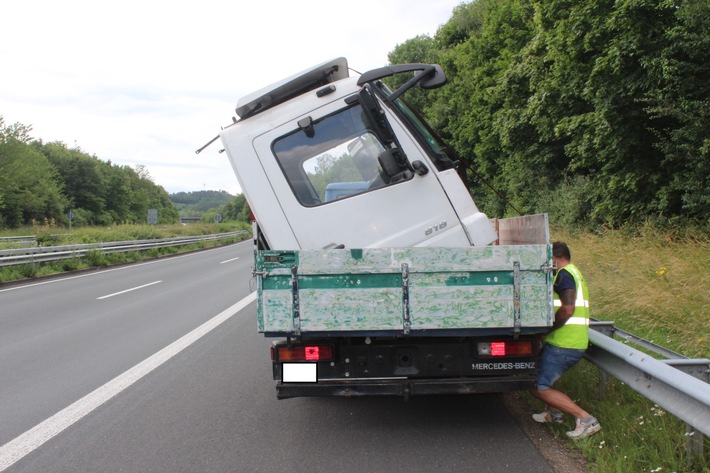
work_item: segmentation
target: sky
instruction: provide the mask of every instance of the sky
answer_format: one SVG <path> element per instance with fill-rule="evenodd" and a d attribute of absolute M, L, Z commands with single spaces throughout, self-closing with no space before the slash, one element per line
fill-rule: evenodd
<path fill-rule="evenodd" d="M 194 152 L 218 134 L 222 126 L 229 125 L 239 98 L 279 80 L 336 57 L 346 57 L 350 68 L 362 72 L 389 64 L 386 56 L 398 45 L 418 35 L 434 35 L 463 0 L 363 0 L 356 2 L 309 0 L 203 0 L 199 1 L 125 0 L 118 2 L 71 0 L 30 0 L 4 2 L 0 12 L 0 113 L 6 125 L 18 123 L 32 127 L 31 137 L 47 142 L 58 141 L 115 165 L 145 166 L 155 182 L 171 193 L 221 189 L 235 195 L 241 191 L 219 140 L 198 155 Z"/>

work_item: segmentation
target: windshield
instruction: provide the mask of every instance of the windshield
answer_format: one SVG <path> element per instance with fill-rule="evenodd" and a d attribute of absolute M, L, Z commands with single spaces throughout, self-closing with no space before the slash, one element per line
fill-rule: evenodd
<path fill-rule="evenodd" d="M 454 163 L 447 151 L 447 147 L 415 109 L 410 106 L 400 97 L 391 102 L 400 117 L 405 120 L 420 142 L 427 150 L 434 163 L 439 171 L 454 168 Z M 381 82 L 377 84 L 380 91 L 388 97 L 392 92 L 386 85 Z"/>

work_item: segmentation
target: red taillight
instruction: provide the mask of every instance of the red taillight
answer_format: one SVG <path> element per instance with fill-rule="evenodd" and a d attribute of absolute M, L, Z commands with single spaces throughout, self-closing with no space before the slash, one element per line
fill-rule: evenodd
<path fill-rule="evenodd" d="M 505 356 L 506 354 L 506 343 L 504 342 L 495 342 L 491 343 L 491 355 L 494 356 Z"/>
<path fill-rule="evenodd" d="M 318 346 L 306 346 L 304 352 L 305 350 L 305 359 L 308 361 L 318 361 L 320 358 L 320 352 L 321 348 Z"/>
<path fill-rule="evenodd" d="M 478 354 L 482 356 L 500 357 L 509 356 L 531 356 L 533 353 L 533 345 L 532 341 L 527 340 L 525 341 L 510 341 L 484 342 L 478 343 Z"/>
<path fill-rule="evenodd" d="M 306 361 L 329 361 L 333 360 L 333 347 L 329 345 L 318 345 L 290 346 L 285 345 L 277 347 L 277 360 L 281 362 Z"/>

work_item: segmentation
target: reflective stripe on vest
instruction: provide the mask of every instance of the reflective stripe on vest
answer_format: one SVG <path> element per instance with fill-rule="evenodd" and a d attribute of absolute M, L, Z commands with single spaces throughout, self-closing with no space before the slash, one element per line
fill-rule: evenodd
<path fill-rule="evenodd" d="M 589 302 L 583 299 L 576 298 L 578 299 L 575 302 L 575 307 L 589 307 Z M 561 307 L 561 300 L 555 298 L 553 302 L 555 307 Z"/>
<path fill-rule="evenodd" d="M 588 291 L 585 281 L 578 269 L 570 263 L 561 269 L 567 270 L 572 277 L 575 283 L 576 291 L 575 310 L 573 316 L 569 318 L 564 325 L 548 334 L 545 340 L 548 343 L 563 348 L 567 348 L 586 349 L 588 345 L 588 330 L 590 313 L 589 308 Z M 554 305 L 557 309 L 562 305 L 558 295 L 554 293 Z"/>
<path fill-rule="evenodd" d="M 590 319 L 585 317 L 570 317 L 565 324 L 566 325 L 582 325 L 589 326 L 590 324 Z"/>

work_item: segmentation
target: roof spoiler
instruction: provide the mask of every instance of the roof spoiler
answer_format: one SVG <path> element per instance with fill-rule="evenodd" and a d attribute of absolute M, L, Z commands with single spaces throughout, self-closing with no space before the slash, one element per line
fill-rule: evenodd
<path fill-rule="evenodd" d="M 323 86 L 336 81 L 349 77 L 349 73 L 346 58 L 340 57 L 310 68 L 257 91 L 242 98 L 237 103 L 236 112 L 240 119 L 245 119 L 277 105 L 286 102 L 292 98 Z"/>

